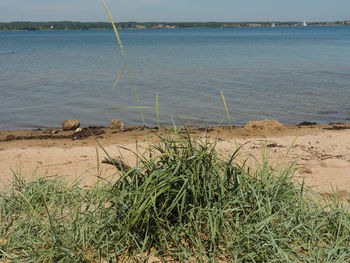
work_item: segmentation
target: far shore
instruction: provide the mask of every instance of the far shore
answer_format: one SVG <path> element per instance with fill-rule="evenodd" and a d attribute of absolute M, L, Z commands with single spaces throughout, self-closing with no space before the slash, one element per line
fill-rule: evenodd
<path fill-rule="evenodd" d="M 336 191 L 345 198 L 350 197 L 350 123 L 321 124 L 309 123 L 282 125 L 276 122 L 253 122 L 246 126 L 226 127 L 189 127 L 188 131 L 182 130 L 181 134 L 185 136 L 187 132 L 200 139 L 205 137 L 214 142 L 219 153 L 228 158 L 240 145 L 242 158 L 255 166 L 254 156 L 257 160 L 261 160 L 262 151 L 267 150 L 271 165 L 279 164 L 287 165 L 293 163 L 298 167 L 295 178 L 298 183 L 304 180 L 306 184 L 321 194 L 329 194 Z M 11 180 L 15 171 L 29 178 L 34 175 L 54 178 L 58 177 L 69 181 L 80 178 L 84 184 L 89 185 L 97 180 L 96 174 L 107 177 L 116 172 L 113 166 L 97 164 L 107 155 L 98 144 L 99 142 L 112 157 L 120 157 L 127 163 L 133 166 L 135 159 L 134 152 L 140 151 L 159 140 L 159 135 L 164 135 L 165 130 L 154 127 L 127 126 L 122 130 L 116 130 L 105 127 L 97 127 L 85 128 L 77 132 L 73 131 L 64 131 L 59 128 L 52 128 L 29 130 L 0 130 L 0 183 L 6 184 Z M 95 136 L 91 136 L 91 131 Z"/>
<path fill-rule="evenodd" d="M 197 28 L 201 29 L 206 28 L 257 28 L 280 27 L 284 27 L 327 26 L 350 26 L 350 20 L 343 20 L 341 21 L 315 21 L 311 22 L 293 21 L 263 21 L 229 22 L 137 22 L 133 21 L 116 23 L 118 29 L 136 30 L 151 29 L 190 29 Z M 67 21 L 46 21 L 34 22 L 26 21 L 4 22 L 0 22 L 0 31 L 39 31 L 72 30 L 111 30 L 113 29 L 111 24 L 107 22 L 89 22 Z"/>
<path fill-rule="evenodd" d="M 231 29 L 248 28 L 269 28 L 272 26 L 266 25 L 264 26 L 243 26 L 221 27 L 189 27 L 181 28 L 183 27 L 177 28 L 179 27 L 171 28 L 165 28 L 161 27 L 161 28 L 156 27 L 152 28 L 118 28 L 118 30 L 141 30 L 162 29 L 172 30 L 177 29 L 206 29 L 215 28 L 222 29 L 227 28 Z M 0 29 L 0 32 L 33 32 L 38 31 L 42 32 L 59 31 L 80 31 L 84 30 L 89 31 L 109 31 L 113 29 L 106 28 L 96 29 L 98 28 L 93 28 L 91 29 L 49 29 L 27 30 L 6 30 Z M 320 25 L 309 25 L 309 27 L 339 27 L 346 26 L 348 25 L 340 24 L 322 24 Z M 278 25 L 280 26 L 275 26 L 275 28 L 284 28 L 291 27 L 295 28 L 298 27 L 302 27 L 299 25 Z"/>

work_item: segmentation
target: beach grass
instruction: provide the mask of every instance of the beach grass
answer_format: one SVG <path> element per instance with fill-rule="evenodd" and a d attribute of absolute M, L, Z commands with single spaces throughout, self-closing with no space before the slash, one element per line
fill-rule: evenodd
<path fill-rule="evenodd" d="M 216 142 L 190 136 L 185 128 L 178 128 L 178 132 L 169 132 L 160 136 L 159 142 L 151 145 L 143 155 L 138 155 L 138 164 L 134 167 L 118 172 L 118 178 L 108 181 L 102 180 L 88 188 L 78 183 L 66 184 L 59 180 L 39 178 L 27 182 L 21 174 L 15 174 L 12 185 L 0 193 L 0 262 L 146 262 L 151 259 L 161 262 L 350 262 L 350 212 L 346 203 L 334 197 L 324 200 L 316 199 L 305 186 L 292 183 L 292 177 L 295 170 L 292 166 L 276 169 L 268 163 L 267 157 L 253 169 L 238 160 L 239 149 L 229 158 L 222 157 L 215 150 Z"/>

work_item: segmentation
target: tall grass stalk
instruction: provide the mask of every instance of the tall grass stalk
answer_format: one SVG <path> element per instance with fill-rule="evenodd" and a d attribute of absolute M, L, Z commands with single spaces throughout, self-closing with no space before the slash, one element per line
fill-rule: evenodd
<path fill-rule="evenodd" d="M 118 83 L 122 76 L 122 74 L 123 74 L 126 67 L 126 66 L 125 64 L 122 70 L 118 76 L 118 77 L 113 87 L 113 89 L 115 89 Z"/>
<path fill-rule="evenodd" d="M 224 95 L 222 89 L 221 91 L 221 96 L 224 106 L 226 113 L 226 115 L 229 126 L 231 126 L 231 121 L 230 116 L 227 105 Z"/>
<path fill-rule="evenodd" d="M 220 93 L 221 93 L 222 102 L 223 102 L 226 114 L 226 117 L 229 125 L 230 131 L 231 132 L 235 147 L 236 148 L 238 149 L 240 147 L 238 143 L 235 135 L 233 129 L 229 112 L 227 105 L 226 100 L 224 96 L 222 89 Z M 243 157 L 240 155 L 239 156 L 240 160 L 243 164 Z"/>
<path fill-rule="evenodd" d="M 160 119 L 159 108 L 159 104 L 158 91 L 156 94 L 156 107 L 155 105 L 156 112 L 157 126 L 158 124 L 158 129 L 159 131 L 161 127 L 160 126 Z"/>
<path fill-rule="evenodd" d="M 111 23 L 121 51 L 122 56 L 124 60 L 124 64 L 127 70 L 130 81 L 136 100 L 138 107 L 140 107 L 140 113 L 142 118 L 142 122 L 145 127 L 145 120 L 143 110 L 141 107 L 141 105 L 137 91 L 135 85 L 129 66 L 127 62 L 126 56 L 124 50 L 118 31 L 115 25 L 115 23 L 107 6 L 104 0 L 102 0 L 102 3 L 105 9 Z M 115 86 L 119 80 L 117 79 Z M 120 74 L 125 70 L 123 69 L 121 73 Z"/>

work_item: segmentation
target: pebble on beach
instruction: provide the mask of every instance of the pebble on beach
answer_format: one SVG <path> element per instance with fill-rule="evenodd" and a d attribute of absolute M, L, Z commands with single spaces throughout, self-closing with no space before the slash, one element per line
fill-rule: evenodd
<path fill-rule="evenodd" d="M 123 130 L 125 128 L 125 124 L 119 120 L 111 120 L 110 124 L 110 128 L 112 129 L 116 129 Z"/>
<path fill-rule="evenodd" d="M 80 122 L 77 120 L 65 120 L 62 124 L 62 129 L 65 131 L 74 130 L 80 127 Z"/>
<path fill-rule="evenodd" d="M 57 134 L 58 132 L 58 131 L 51 128 L 48 128 L 44 130 L 43 133 L 48 134 Z"/>
<path fill-rule="evenodd" d="M 73 133 L 78 133 L 82 131 L 84 129 L 80 128 L 75 129 L 75 132 Z"/>

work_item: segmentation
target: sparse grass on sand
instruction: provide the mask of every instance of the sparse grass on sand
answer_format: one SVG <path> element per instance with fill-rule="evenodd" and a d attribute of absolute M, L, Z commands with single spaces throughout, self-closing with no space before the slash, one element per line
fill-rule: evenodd
<path fill-rule="evenodd" d="M 146 262 L 150 258 L 165 262 L 350 262 L 350 213 L 345 203 L 334 199 L 320 201 L 310 194 L 307 189 L 292 182 L 294 167 L 277 170 L 270 166 L 267 160 L 253 169 L 236 159 L 238 152 L 226 160 L 215 151 L 215 143 L 192 138 L 186 133 L 178 133 L 160 138 L 160 142 L 151 146 L 145 155 L 138 155 L 138 166 L 119 172 L 120 178 L 110 181 L 101 181 L 91 187 L 85 187 L 75 183 L 68 185 L 58 180 L 39 178 L 29 182 L 19 175 L 15 175 L 12 187 L 0 193 L 0 262 Z"/>

